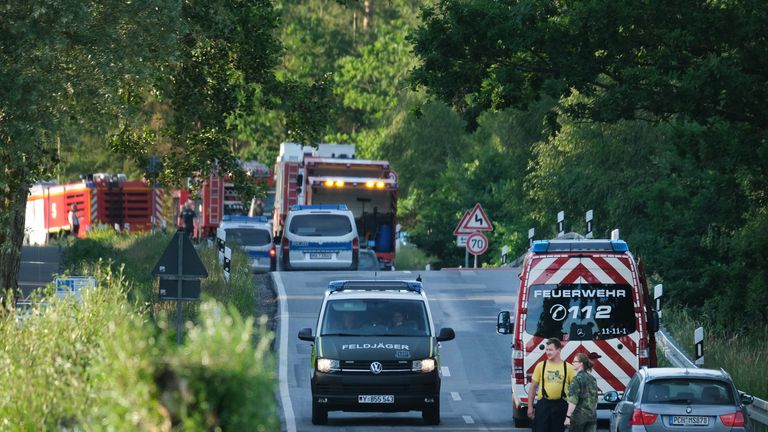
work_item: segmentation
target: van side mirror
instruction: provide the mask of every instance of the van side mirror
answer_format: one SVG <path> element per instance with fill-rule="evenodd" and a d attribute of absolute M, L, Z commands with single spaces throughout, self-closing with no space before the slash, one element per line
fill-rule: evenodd
<path fill-rule="evenodd" d="M 455 333 L 453 329 L 451 328 L 441 328 L 441 329 L 438 336 L 437 335 L 437 340 L 438 342 L 449 341 L 455 339 Z"/>
<path fill-rule="evenodd" d="M 303 341 L 315 342 L 314 341 L 314 337 L 312 334 L 312 329 L 310 328 L 303 328 L 299 331 L 298 336 L 298 338 Z"/>
<path fill-rule="evenodd" d="M 618 392 L 614 391 L 610 391 L 605 393 L 603 399 L 607 402 L 611 403 L 615 403 L 619 401 L 619 396 Z"/>
<path fill-rule="evenodd" d="M 652 323 L 651 321 L 652 328 L 652 332 L 655 333 L 659 331 L 660 327 L 660 319 L 658 311 L 654 310 L 652 312 Z"/>
<path fill-rule="evenodd" d="M 514 326 L 512 322 L 512 314 L 508 311 L 503 311 L 498 314 L 497 323 L 497 333 L 502 334 L 510 334 L 514 332 Z"/>

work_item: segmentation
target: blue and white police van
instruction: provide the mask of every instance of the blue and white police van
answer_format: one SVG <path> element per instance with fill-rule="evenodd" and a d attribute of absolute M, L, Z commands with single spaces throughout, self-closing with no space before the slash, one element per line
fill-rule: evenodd
<path fill-rule="evenodd" d="M 282 270 L 357 270 L 359 257 L 359 238 L 353 214 L 345 205 L 326 205 L 298 205 L 292 206 L 286 217 L 285 230 L 283 234 L 281 249 L 281 262 Z"/>
<path fill-rule="evenodd" d="M 237 243 L 248 254 L 250 267 L 253 272 L 262 273 L 276 270 L 277 257 L 272 232 L 272 226 L 266 216 L 247 216 L 225 215 L 220 226 L 225 232 L 227 244 Z"/>

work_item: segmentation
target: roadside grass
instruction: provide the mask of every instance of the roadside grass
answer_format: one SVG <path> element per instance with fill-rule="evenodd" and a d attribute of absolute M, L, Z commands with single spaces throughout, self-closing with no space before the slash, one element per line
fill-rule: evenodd
<path fill-rule="evenodd" d="M 683 309 L 668 308 L 663 311 L 663 323 L 684 351 L 693 359 L 694 347 L 694 331 L 698 326 L 703 326 L 705 331 L 704 350 L 705 367 L 713 369 L 724 369 L 731 375 L 738 389 L 761 399 L 768 399 L 768 380 L 760 366 L 768 360 L 768 344 L 764 341 L 768 340 L 768 325 L 763 322 L 741 332 L 728 333 L 711 330 L 712 326 L 707 324 L 705 317 L 695 317 Z"/>
<path fill-rule="evenodd" d="M 437 259 L 429 256 L 413 244 L 401 244 L 397 252 L 395 263 L 395 268 L 398 270 L 424 270 L 427 264 L 436 263 Z"/>
<path fill-rule="evenodd" d="M 173 316 L 157 303 L 157 284 L 150 272 L 170 239 L 170 235 L 147 235 L 103 232 L 89 234 L 89 238 L 66 242 L 64 260 L 68 274 L 93 275 L 98 279 L 98 288 L 84 291 L 81 301 L 54 298 L 51 286 L 20 319 L 14 313 L 0 314 L 0 337 L 5 343 L 0 355 L 0 385 L 5 390 L 0 396 L 0 430 L 123 430 L 178 431 L 241 430 L 266 431 L 279 430 L 279 418 L 274 394 L 276 386 L 275 362 L 270 346 L 274 335 L 267 330 L 263 317 L 257 324 L 254 317 L 255 293 L 245 255 L 235 250 L 232 266 L 232 278 L 229 284 L 223 281 L 215 250 L 201 246 L 200 255 L 210 275 L 203 285 L 204 295 L 200 302 L 185 302 L 185 335 L 182 346 L 175 345 Z"/>

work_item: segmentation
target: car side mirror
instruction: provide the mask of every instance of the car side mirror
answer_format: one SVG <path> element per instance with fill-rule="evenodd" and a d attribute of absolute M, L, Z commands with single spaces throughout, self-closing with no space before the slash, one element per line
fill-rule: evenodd
<path fill-rule="evenodd" d="M 512 314 L 508 311 L 503 311 L 498 314 L 497 321 L 497 333 L 502 334 L 510 334 L 514 332 L 514 326 L 512 323 Z"/>
<path fill-rule="evenodd" d="M 652 312 L 652 323 L 651 323 L 653 328 L 651 329 L 653 333 L 658 332 L 660 328 L 660 319 L 658 311 L 654 310 Z"/>
<path fill-rule="evenodd" d="M 298 338 L 303 341 L 307 341 L 312 342 L 314 341 L 314 337 L 312 333 L 312 329 L 310 328 L 303 328 L 299 331 L 298 336 Z"/>
<path fill-rule="evenodd" d="M 611 403 L 615 403 L 619 401 L 620 399 L 618 392 L 614 391 L 610 391 L 605 393 L 603 399 L 607 402 Z"/>
<path fill-rule="evenodd" d="M 742 405 L 749 405 L 753 403 L 754 401 L 754 397 L 745 393 L 741 392 L 739 392 L 740 396 L 740 400 Z"/>
<path fill-rule="evenodd" d="M 441 328 L 441 329 L 438 336 L 437 335 L 437 340 L 438 342 L 449 341 L 455 339 L 455 333 L 453 329 L 451 328 Z"/>

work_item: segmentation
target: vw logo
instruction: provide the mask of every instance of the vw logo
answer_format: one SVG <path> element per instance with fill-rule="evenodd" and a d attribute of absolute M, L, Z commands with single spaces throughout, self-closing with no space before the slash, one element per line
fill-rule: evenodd
<path fill-rule="evenodd" d="M 382 364 L 379 362 L 374 362 L 370 364 L 370 369 L 372 373 L 377 375 L 382 372 L 383 368 Z"/>

